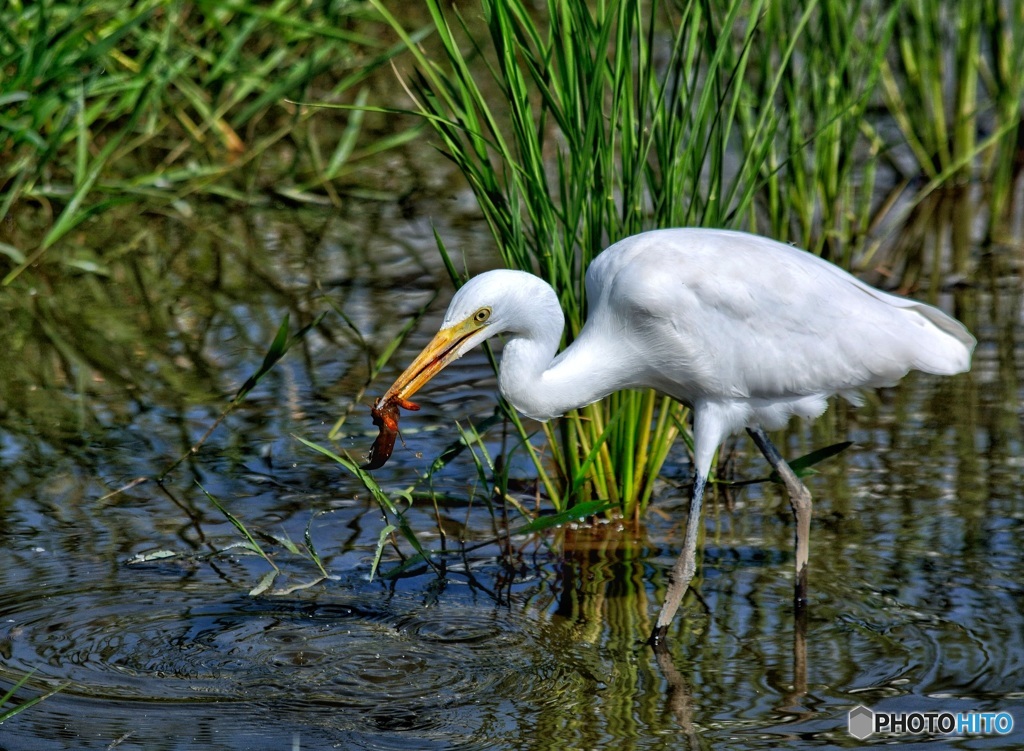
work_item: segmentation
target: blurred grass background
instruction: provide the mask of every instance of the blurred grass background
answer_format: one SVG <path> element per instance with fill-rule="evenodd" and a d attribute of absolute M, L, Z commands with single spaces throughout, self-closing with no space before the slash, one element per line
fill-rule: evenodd
<path fill-rule="evenodd" d="M 293 102 L 365 102 L 369 94 L 367 79 L 403 49 L 389 41 L 375 15 L 363 3 L 290 0 L 267 3 L 144 0 L 140 2 L 26 2 L 11 0 L 0 11 L 0 215 L 7 225 L 0 250 L 10 263 L 4 274 L 5 285 L 87 218 L 124 204 L 147 207 L 175 202 L 185 212 L 185 199 L 198 197 L 244 204 L 281 200 L 338 205 L 338 188 L 363 161 L 414 136 L 414 129 L 375 138 L 360 138 L 364 117 L 358 110 L 341 116 Z"/>

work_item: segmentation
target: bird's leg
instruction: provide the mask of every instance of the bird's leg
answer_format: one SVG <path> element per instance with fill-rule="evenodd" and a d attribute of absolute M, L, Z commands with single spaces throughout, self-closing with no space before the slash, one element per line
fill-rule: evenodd
<path fill-rule="evenodd" d="M 782 480 L 787 490 L 796 523 L 795 542 L 795 557 L 796 577 L 794 585 L 794 602 L 798 613 L 802 612 L 807 602 L 808 591 L 807 572 L 809 553 L 809 541 L 812 510 L 812 500 L 810 492 L 798 478 L 765 433 L 760 427 L 746 429 L 759 449 Z"/>
<path fill-rule="evenodd" d="M 687 522 L 683 549 L 670 573 L 668 590 L 656 623 L 648 642 L 657 651 L 665 650 L 665 635 L 696 572 L 696 553 L 701 522 L 702 500 L 707 478 L 697 471 Z"/>

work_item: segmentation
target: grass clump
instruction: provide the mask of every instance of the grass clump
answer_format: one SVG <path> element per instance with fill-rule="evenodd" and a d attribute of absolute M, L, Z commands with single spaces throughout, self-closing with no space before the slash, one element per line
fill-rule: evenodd
<path fill-rule="evenodd" d="M 766 219 L 764 230 L 772 237 L 789 239 L 802 247 L 850 267 L 854 252 L 870 232 L 875 202 L 876 162 L 885 145 L 869 117 L 885 56 L 892 39 L 899 3 L 893 4 L 885 13 L 876 13 L 870 1 L 820 2 L 811 14 L 801 18 L 802 1 L 784 0 L 768 5 L 762 23 L 764 32 L 756 41 L 769 47 L 755 51 L 758 67 L 752 84 L 759 101 L 770 101 L 774 67 L 771 46 L 792 42 L 797 62 L 786 67 L 777 97 L 779 122 L 777 135 L 762 169 L 758 199 Z"/>
<path fill-rule="evenodd" d="M 1024 4 L 1011 0 L 984 0 L 968 3 L 936 3 L 925 0 L 906 0 L 900 4 L 892 48 L 883 63 L 882 96 L 911 154 L 917 173 L 936 185 L 966 182 L 977 177 L 989 184 L 994 215 L 1000 215 L 1008 204 L 1013 182 L 1024 164 L 1020 155 L 1021 119 L 1024 114 Z"/>
<path fill-rule="evenodd" d="M 544 20 L 522 1 L 480 0 L 483 33 L 476 35 L 474 21 L 436 0 L 426 2 L 442 49 L 435 58 L 410 45 L 417 64 L 410 88 L 419 111 L 471 185 L 506 265 L 538 273 L 555 287 L 567 316 L 566 344 L 578 334 L 586 317 L 584 273 L 591 260 L 610 243 L 643 230 L 664 226 L 756 227 L 766 205 L 775 223 L 789 224 L 783 165 L 813 182 L 802 202 L 812 215 L 795 224 L 807 235 L 826 204 L 831 216 L 846 211 L 844 191 L 852 169 L 839 152 L 858 135 L 855 123 L 863 109 L 861 88 L 842 90 L 843 82 L 865 72 L 859 57 L 865 49 L 877 57 L 884 30 L 867 45 L 855 44 L 834 26 L 847 23 L 849 16 L 822 11 L 816 1 L 775 11 L 765 2 L 685 3 L 671 6 L 627 0 L 598 4 L 548 2 Z M 535 465 L 556 507 L 591 497 L 609 499 L 631 517 L 645 508 L 668 450 L 683 429 L 684 407 L 652 391 L 619 393 L 544 427 L 546 444 Z M 811 54 L 822 36 L 847 44 L 847 61 L 835 80 L 817 82 L 817 98 L 808 104 L 793 56 Z M 378 1 L 376 7 L 410 43 L 398 20 Z M 821 146 L 807 166 L 803 152 L 821 139 Z M 774 202 L 762 203 L 765 183 L 776 191 Z M 804 40 L 813 18 L 818 37 Z"/>
<path fill-rule="evenodd" d="M 288 100 L 362 101 L 368 94 L 363 81 L 402 48 L 386 45 L 365 30 L 381 28 L 358 3 L 306 3 L 299 0 L 279 0 L 271 4 L 149 1 L 128 3 L 11 0 L 0 5 L 0 216 L 25 225 L 30 242 L 5 242 L 0 248 L 14 265 L 3 280 L 7 284 L 87 217 L 125 203 L 173 203 L 187 211 L 186 199 L 198 195 L 248 203 L 279 195 L 296 201 L 339 202 L 334 182 L 345 176 L 360 158 L 387 148 L 410 134 L 399 134 L 357 146 L 363 116 L 332 122 Z M 44 228 L 29 227 L 20 210 L 41 205 L 49 217 Z"/>
<path fill-rule="evenodd" d="M 555 287 L 567 317 L 566 345 L 578 334 L 586 315 L 584 271 L 599 250 L 624 237 L 654 227 L 691 226 L 749 229 L 794 242 L 850 268 L 878 246 L 871 233 L 909 185 L 911 208 L 937 187 L 979 177 L 991 181 L 993 216 L 1003 211 L 1022 164 L 1019 149 L 1024 88 L 1024 5 L 1003 0 L 953 4 L 911 0 L 882 4 L 870 0 L 688 1 L 670 4 L 617 0 L 594 4 L 548 2 L 542 10 L 521 1 L 480 0 L 473 14 L 427 0 L 439 45 L 432 54 L 417 47 L 380 0 L 371 1 L 410 46 L 417 67 L 408 87 L 415 106 L 473 189 L 506 266 L 535 272 Z M 559 508 L 589 496 L 610 500 L 631 516 L 644 509 L 672 442 L 685 432 L 683 407 L 651 392 L 616 394 L 544 428 L 545 446 L 535 451 L 522 424 L 517 424 L 548 494 Z M 879 167 L 888 166 L 893 194 L 881 201 L 875 183 Z M 915 157 L 918 171 L 905 172 L 903 150 Z"/>

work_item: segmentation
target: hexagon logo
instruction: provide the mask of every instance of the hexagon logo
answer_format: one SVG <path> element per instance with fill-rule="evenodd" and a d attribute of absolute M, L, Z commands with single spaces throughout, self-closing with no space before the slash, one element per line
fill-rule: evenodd
<path fill-rule="evenodd" d="M 870 709 L 862 705 L 858 705 L 848 713 L 848 732 L 856 739 L 863 740 L 873 733 L 874 721 L 874 712 Z"/>

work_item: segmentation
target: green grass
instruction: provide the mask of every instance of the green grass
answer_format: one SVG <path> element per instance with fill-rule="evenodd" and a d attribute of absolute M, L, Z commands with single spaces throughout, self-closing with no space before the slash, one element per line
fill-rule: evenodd
<path fill-rule="evenodd" d="M 1024 98 L 1024 4 L 1010 0 L 958 3 L 815 0 L 699 0 L 529 4 L 521 0 L 452 4 L 429 0 L 415 9 L 377 0 L 368 3 L 139 0 L 133 3 L 9 0 L 0 7 L 0 278 L 11 291 L 4 313 L 41 328 L 84 392 L 86 365 L 114 375 L 124 357 L 110 345 L 111 333 L 129 349 L 134 321 L 93 341 L 87 333 L 63 334 L 63 319 L 88 319 L 96 305 L 77 311 L 73 300 L 35 299 L 34 276 L 56 264 L 62 288 L 77 286 L 103 298 L 108 256 L 127 256 L 154 239 L 147 228 L 94 249 L 77 242 L 76 229 L 99 214 L 160 206 L 185 217 L 198 199 L 244 205 L 279 200 L 328 206 L 339 204 L 366 159 L 427 132 L 467 178 L 506 265 L 534 271 L 553 282 L 568 316 L 567 344 L 578 333 L 585 315 L 584 271 L 593 256 L 615 239 L 656 226 L 693 225 L 755 229 L 851 264 L 887 208 L 875 189 L 878 169 L 887 168 L 921 197 L 950 184 L 984 180 L 994 217 L 1004 215 L 1020 165 L 1021 109 Z M 685 409 L 651 392 L 618 394 L 543 428 L 540 438 L 511 415 L 544 488 L 558 509 L 589 498 L 610 500 L 632 517 L 644 510 L 671 445 L 685 430 Z M 374 111 L 393 111 L 394 101 L 374 101 L 368 78 L 408 47 L 417 71 L 406 84 L 422 117 L 420 127 L 367 138 Z M 482 442 L 467 434 L 461 444 L 483 476 L 492 462 Z M 389 345 L 367 367 L 374 374 L 395 349 Z M 154 305 L 153 329 L 171 326 Z M 174 385 L 178 370 L 169 358 L 162 369 Z M 343 112 L 296 103 L 347 104 Z"/>
<path fill-rule="evenodd" d="M 363 115 L 329 119 L 323 112 L 297 106 L 289 100 L 366 101 L 365 79 L 402 49 L 380 40 L 380 22 L 360 3 L 310 3 L 288 0 L 259 5 L 242 2 L 174 2 L 151 0 L 130 3 L 9 0 L 0 7 L 0 216 L 19 225 L 19 241 L 0 245 L 11 264 L 2 281 L 7 285 L 88 217 L 123 204 L 168 204 L 201 196 L 246 203 L 280 197 L 295 201 L 339 203 L 337 183 L 364 159 L 413 136 L 411 130 L 367 142 L 359 139 Z M 43 227 L 28 226 L 27 207 L 43 206 L 51 218 Z"/>
<path fill-rule="evenodd" d="M 9 706 L 18 690 L 24 686 L 31 677 L 32 672 L 22 677 L 19 681 L 0 697 L 0 724 L 62 690 L 66 684 L 50 690 L 16 705 Z"/>
<path fill-rule="evenodd" d="M 1021 119 L 1024 114 L 1024 3 L 987 0 L 983 5 L 981 26 L 983 59 L 978 71 L 981 82 L 977 105 L 984 108 L 990 101 L 997 133 L 1003 131 L 992 147 L 987 150 L 988 179 L 991 183 L 991 210 L 994 217 L 1000 218 L 1007 214 L 1013 183 L 1022 168 L 1024 135 Z"/>
<path fill-rule="evenodd" d="M 840 152 L 860 136 L 857 125 L 865 105 L 864 88 L 842 89 L 844 79 L 872 72 L 864 54 L 877 61 L 887 28 L 855 44 L 846 15 L 831 16 L 816 3 L 783 3 L 779 10 L 764 2 L 686 3 L 673 7 L 622 0 L 589 9 L 583 4 L 548 3 L 545 24 L 521 2 L 480 1 L 484 30 L 475 35 L 468 20 L 434 0 L 428 3 L 442 51 L 434 57 L 412 47 L 418 70 L 410 85 L 418 110 L 473 188 L 506 265 L 538 273 L 554 285 L 567 316 L 567 343 L 577 335 L 585 318 L 584 272 L 591 259 L 611 242 L 653 227 L 693 225 L 755 229 L 755 217 L 766 207 L 781 231 L 794 223 L 805 241 L 821 229 L 813 219 L 824 205 L 831 221 L 843 229 L 853 157 Z M 639 514 L 649 502 L 655 479 L 684 421 L 683 407 L 650 391 L 618 393 L 544 428 L 546 443 L 536 454 L 536 468 L 557 508 L 590 496 L 614 501 L 628 517 Z M 823 42 L 847 44 L 846 58 L 835 79 L 813 81 L 816 100 L 806 102 L 806 74 L 794 69 L 794 55 L 825 57 Z M 377 7 L 401 33 L 401 23 L 378 1 Z M 800 221 L 790 218 L 800 205 Z"/>
<path fill-rule="evenodd" d="M 432 54 L 417 46 L 380 0 L 372 2 L 410 46 L 417 72 L 408 83 L 419 114 L 470 184 L 506 265 L 532 271 L 553 284 L 567 316 L 566 344 L 580 331 L 587 311 L 583 278 L 590 260 L 610 243 L 651 227 L 681 225 L 748 228 L 793 242 L 850 267 L 888 206 L 876 194 L 877 169 L 891 150 L 905 148 L 917 159 L 925 185 L 910 202 L 917 203 L 938 187 L 971 176 L 995 177 L 996 207 L 1004 207 L 1013 175 L 1024 78 L 1024 9 L 998 0 L 953 6 L 912 0 L 883 5 L 866 0 L 687 2 L 671 5 L 622 0 L 597 4 L 549 2 L 542 11 L 519 1 L 482 0 L 470 10 L 427 0 L 439 44 Z M 544 445 L 535 446 L 522 423 L 509 411 L 556 508 L 591 496 L 611 500 L 630 516 L 647 505 L 657 474 L 678 434 L 685 434 L 683 408 L 650 392 L 618 393 L 544 428 Z M 886 142 L 881 135 L 878 102 L 885 101 L 904 141 Z M 995 130 L 981 138 L 983 111 Z M 451 270 L 456 265 L 438 242 Z"/>
<path fill-rule="evenodd" d="M 753 90 L 761 101 L 777 101 L 780 121 L 776 138 L 762 170 L 758 201 L 764 208 L 762 229 L 771 236 L 786 239 L 847 266 L 870 230 L 875 196 L 876 160 L 884 144 L 867 116 L 880 78 L 881 64 L 891 40 L 899 3 L 878 16 L 869 0 L 849 2 L 820 2 L 804 20 L 798 13 L 803 3 L 784 0 L 768 6 L 762 24 L 764 33 L 757 40 L 768 47 L 754 52 L 759 64 Z M 799 62 L 784 69 L 780 91 L 773 96 L 765 83 L 772 79 L 774 57 L 770 47 L 791 41 Z"/>
<path fill-rule="evenodd" d="M 542 10 L 520 1 L 483 0 L 468 8 L 427 0 L 439 44 L 430 51 L 416 47 L 382 0 L 371 1 L 406 41 L 415 60 L 415 73 L 407 83 L 416 111 L 429 124 L 441 149 L 459 167 L 475 194 L 506 266 L 535 272 L 554 285 L 567 316 L 566 345 L 578 334 L 585 316 L 584 272 L 591 259 L 608 244 L 641 230 L 667 226 L 737 227 L 795 242 L 851 267 L 888 207 L 876 194 L 877 168 L 894 164 L 889 151 L 909 145 L 921 174 L 897 177 L 924 182 L 912 205 L 935 189 L 968 176 L 998 177 L 993 201 L 1003 207 L 1019 160 L 1015 161 L 1024 81 L 1024 11 L 1019 3 L 942 4 L 913 0 L 884 4 L 863 0 L 685 2 L 672 4 L 617 0 L 595 4 L 549 2 Z M 558 508 L 591 496 L 611 500 L 628 516 L 638 515 L 649 501 L 655 479 L 676 437 L 685 434 L 683 407 L 652 393 L 619 393 L 544 427 L 544 442 L 538 445 L 509 410 L 548 494 Z M 885 102 L 905 142 L 885 142 L 879 103 Z M 982 112 L 993 129 L 983 136 Z M 455 268 L 445 247 L 438 242 L 451 270 Z"/>
<path fill-rule="evenodd" d="M 936 3 L 925 0 L 906 0 L 900 3 L 893 44 L 883 67 L 882 94 L 922 177 L 939 184 L 961 183 L 980 178 L 988 183 L 992 192 L 993 214 L 999 216 L 1008 204 L 1012 182 L 1022 165 L 1019 155 L 1020 122 L 1024 106 L 1024 4 L 1011 0 L 985 0 L 969 3 Z"/>

